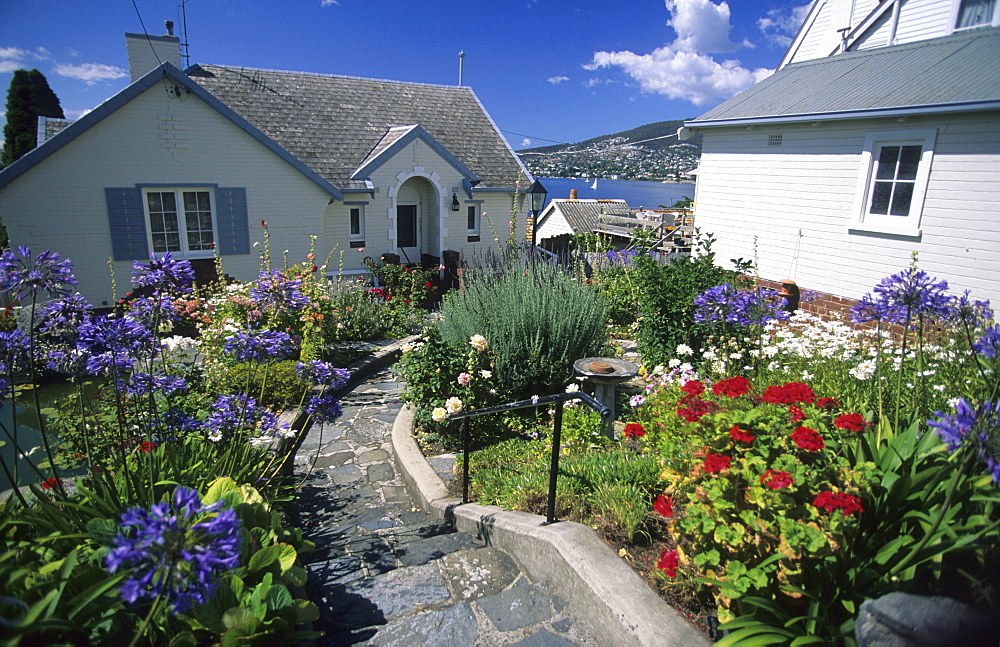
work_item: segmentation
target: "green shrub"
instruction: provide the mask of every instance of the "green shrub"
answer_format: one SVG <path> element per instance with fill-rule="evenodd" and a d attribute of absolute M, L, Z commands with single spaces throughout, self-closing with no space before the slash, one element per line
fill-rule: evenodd
<path fill-rule="evenodd" d="M 229 371 L 226 385 L 229 391 L 245 392 L 256 399 L 259 404 L 278 410 L 297 406 L 310 385 L 298 376 L 296 369 L 297 362 L 292 359 L 271 363 L 263 369 L 257 363 L 244 363 L 233 366 Z"/>
<path fill-rule="evenodd" d="M 470 337 L 477 334 L 486 337 L 493 358 L 498 394 L 504 398 L 517 399 L 560 392 L 573 374 L 573 361 L 599 354 L 606 346 L 604 302 L 598 291 L 577 281 L 560 268 L 542 263 L 514 262 L 501 269 L 480 269 L 467 273 L 464 290 L 447 294 L 442 305 L 443 320 L 440 329 L 443 340 L 454 348 L 467 349 Z"/>
<path fill-rule="evenodd" d="M 727 270 L 715 265 L 712 236 L 695 232 L 694 253 L 689 257 L 676 258 L 665 264 L 659 264 L 647 255 L 641 254 L 636 257 L 636 285 L 639 290 L 638 298 L 641 310 L 638 340 L 640 353 L 646 366 L 664 364 L 673 356 L 678 345 L 686 344 L 698 352 L 713 330 L 711 324 L 693 323 L 694 298 L 709 288 L 725 283 L 740 287 L 748 281 L 739 277 L 749 269 L 749 264 L 741 259 L 733 259 L 738 270 Z"/>

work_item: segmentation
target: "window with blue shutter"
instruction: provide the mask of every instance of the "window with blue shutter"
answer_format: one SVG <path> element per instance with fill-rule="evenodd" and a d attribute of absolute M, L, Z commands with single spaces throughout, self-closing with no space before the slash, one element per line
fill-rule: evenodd
<path fill-rule="evenodd" d="M 246 192 L 245 188 L 217 188 L 215 192 L 216 198 L 218 237 L 218 253 L 221 255 L 250 254 L 248 215 Z"/>
<path fill-rule="evenodd" d="M 148 260 L 149 251 L 145 221 L 146 217 L 144 209 L 141 189 L 134 188 L 105 188 L 106 199 L 112 246 L 112 255 L 115 260 Z"/>

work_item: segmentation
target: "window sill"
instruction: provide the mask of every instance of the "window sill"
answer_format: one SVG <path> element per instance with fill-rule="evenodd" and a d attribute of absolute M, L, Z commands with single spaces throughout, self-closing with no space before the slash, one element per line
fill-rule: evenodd
<path fill-rule="evenodd" d="M 366 245 L 364 240 L 360 240 L 358 241 L 350 241 L 349 246 L 350 244 L 350 248 L 355 249 L 362 248 Z"/>
<path fill-rule="evenodd" d="M 912 238 L 920 238 L 923 231 L 919 228 L 892 226 L 875 223 L 853 222 L 848 225 L 847 230 L 849 234 L 859 233 L 864 234 L 883 235 Z"/>
<path fill-rule="evenodd" d="M 467 240 L 467 242 L 480 242 L 480 236 L 478 235 L 468 235 Z"/>

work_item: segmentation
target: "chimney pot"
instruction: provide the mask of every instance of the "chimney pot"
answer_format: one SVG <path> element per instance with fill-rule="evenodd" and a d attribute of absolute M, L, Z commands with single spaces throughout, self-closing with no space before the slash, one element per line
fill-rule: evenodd
<path fill-rule="evenodd" d="M 167 35 L 172 36 L 174 35 L 173 30 L 174 26 L 174 22 L 170 20 L 166 20 L 164 23 L 165 26 L 167 31 Z"/>
<path fill-rule="evenodd" d="M 578 195 L 577 191 L 578 190 L 574 188 L 570 190 L 570 192 L 569 199 L 574 200 L 576 200 Z"/>

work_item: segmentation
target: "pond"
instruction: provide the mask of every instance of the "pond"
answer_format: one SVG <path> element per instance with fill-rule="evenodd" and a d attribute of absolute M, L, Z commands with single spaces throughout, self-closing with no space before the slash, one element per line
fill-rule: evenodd
<path fill-rule="evenodd" d="M 17 458 L 16 466 L 21 486 L 42 480 L 30 465 L 38 466 L 47 460 L 39 431 L 40 427 L 33 390 L 21 385 L 13 409 L 9 400 L 4 400 L 0 410 L 0 438 L 4 443 L 0 448 L 0 454 L 5 464 L 13 470 Z M 42 408 L 51 406 L 58 400 L 75 393 L 76 385 L 69 382 L 57 382 L 37 387 L 39 402 Z M 0 498 L 5 498 L 11 487 L 10 480 L 5 473 L 0 473 Z M 13 440 L 15 436 L 18 444 L 29 456 L 20 456 L 15 450 Z M 57 442 L 56 438 L 50 435 L 50 442 Z M 49 470 L 42 470 L 47 479 Z M 16 435 L 14 430 L 16 420 Z"/>

